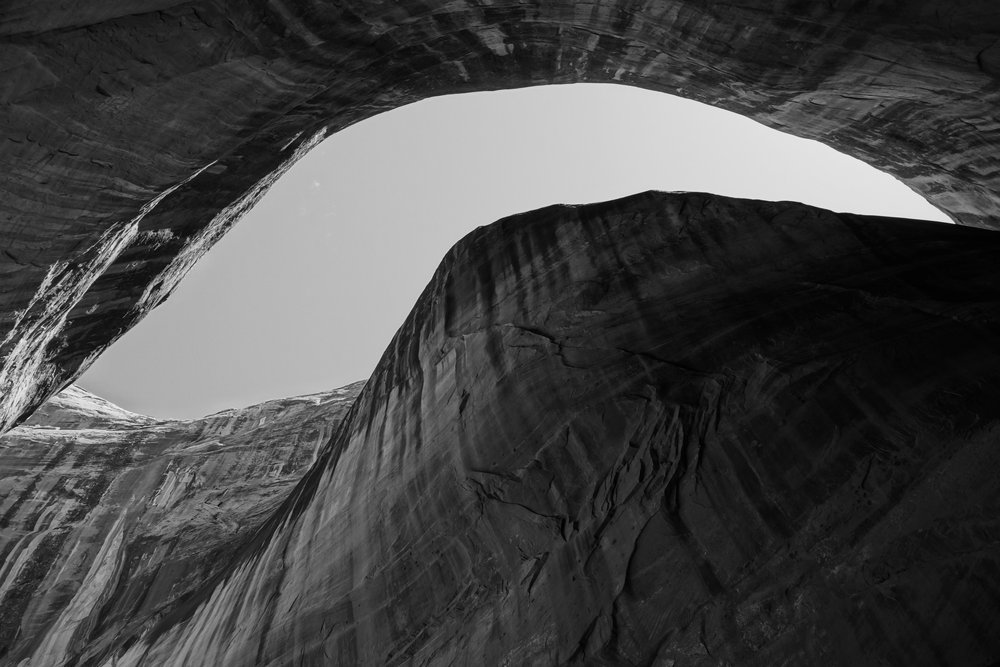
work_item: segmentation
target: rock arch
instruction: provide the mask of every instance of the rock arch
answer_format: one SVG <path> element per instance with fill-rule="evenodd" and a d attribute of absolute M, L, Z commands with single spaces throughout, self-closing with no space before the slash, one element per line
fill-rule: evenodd
<path fill-rule="evenodd" d="M 996 657 L 995 497 L 997 377 L 996 240 L 988 232 L 834 215 L 804 207 L 688 195 L 646 194 L 583 209 L 554 207 L 480 231 L 451 253 L 339 431 L 298 488 L 223 574 L 191 600 L 170 600 L 136 636 L 122 636 L 99 607 L 117 592 L 79 592 L 50 642 L 75 660 L 248 663 L 482 660 L 743 663 L 765 651 L 776 661 L 979 661 Z M 997 227 L 998 13 L 988 1 L 712 3 L 651 1 L 518 3 L 321 2 L 317 0 L 96 2 L 68 10 L 60 1 L 13 0 L 0 11 L 2 200 L 0 421 L 14 424 L 171 291 L 177 280 L 297 156 L 332 131 L 384 109 L 437 93 L 576 81 L 611 81 L 679 93 L 821 141 L 892 172 L 968 226 Z M 655 278 L 693 258 L 701 292 L 749 323 L 698 347 L 684 328 L 706 311 L 682 287 L 660 292 Z M 738 299 L 722 288 L 731 257 L 748 276 L 756 266 L 778 266 L 799 278 L 740 280 Z M 630 253 L 604 252 L 580 282 L 575 250 L 599 238 Z M 574 289 L 552 330 L 521 322 L 523 313 L 564 298 Z M 541 401 L 552 415 L 545 438 L 525 436 L 525 414 Z M 669 331 L 684 360 L 662 358 L 651 332 Z M 614 286 L 616 310 L 578 307 L 604 298 L 591 285 Z M 789 308 L 748 312 L 747 305 L 779 297 Z M 814 359 L 784 359 L 820 340 Z M 492 279 L 510 264 L 519 278 L 509 283 Z M 661 626 L 659 612 L 677 597 L 673 618 Z M 892 330 L 930 334 L 883 339 Z M 427 414 L 439 428 L 424 439 Z M 826 455 L 827 436 L 842 456 Z M 760 449 L 758 436 L 782 446 Z M 528 604 L 543 589 L 546 604 Z"/>
<path fill-rule="evenodd" d="M 785 131 L 825 142 L 897 176 L 962 223 L 995 228 L 1000 202 L 997 185 L 1000 15 L 988 0 L 952 4 L 936 1 L 721 3 L 622 0 L 595 2 L 400 2 L 300 0 L 124 3 L 106 0 L 78 8 L 51 1 L 15 0 L 0 10 L 0 118 L 0 188 L 1 272 L 6 289 L 0 297 L 0 426 L 15 424 L 165 297 L 187 269 L 299 154 L 331 132 L 385 109 L 431 95 L 548 83 L 608 81 L 666 91 L 729 109 Z"/>

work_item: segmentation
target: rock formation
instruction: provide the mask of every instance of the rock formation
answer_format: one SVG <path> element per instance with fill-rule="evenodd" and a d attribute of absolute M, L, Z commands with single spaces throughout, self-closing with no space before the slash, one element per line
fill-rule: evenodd
<path fill-rule="evenodd" d="M 114 593 L 94 634 L 85 624 L 36 637 L 33 646 L 77 650 L 78 664 L 129 665 L 444 664 L 787 665 L 986 664 L 999 658 L 1000 499 L 994 473 L 1000 463 L 1000 277 L 995 270 L 1000 234 L 973 228 L 832 213 L 793 203 L 769 203 L 693 194 L 648 193 L 600 205 L 550 207 L 478 229 L 449 252 L 338 430 L 279 510 L 220 567 L 217 575 L 149 623 L 128 623 L 130 604 L 144 610 L 142 589 L 157 599 L 153 578 L 117 542 L 104 538 L 105 563 L 135 563 L 128 596 L 110 568 L 90 578 Z M 155 535 L 142 543 L 148 558 L 162 548 Z"/>
<path fill-rule="evenodd" d="M 637 664 L 989 664 L 1000 660 L 997 507 L 998 241 L 990 231 L 828 213 L 797 205 L 649 194 L 593 207 L 544 209 L 476 232 L 451 252 L 337 431 L 348 395 L 272 405 L 268 422 L 226 438 L 211 431 L 238 414 L 186 425 L 146 419 L 74 391 L 4 442 L 0 483 L 0 643 L 14 664 Z M 688 0 L 449 2 L 165 0 L 8 0 L 0 8 L 0 429 L 20 423 L 170 292 L 189 268 L 297 157 L 329 133 L 381 111 L 431 95 L 547 83 L 614 82 L 681 94 L 823 142 L 894 174 L 966 226 L 999 228 L 1000 14 L 990 0 L 695 2 Z"/>
<path fill-rule="evenodd" d="M 15 423 L 84 369 L 94 356 L 168 295 L 187 269 L 297 156 L 331 132 L 383 110 L 432 95 L 546 83 L 615 82 L 674 93 L 726 108 L 798 135 L 815 138 L 893 173 L 964 224 L 996 227 L 1000 204 L 996 155 L 1000 142 L 1000 16 L 993 0 L 875 0 L 700 2 L 689 0 L 455 2 L 270 0 L 266 2 L 149 0 L 66 3 L 55 0 L 9 0 L 0 7 L 0 208 L 0 429 Z"/>
<path fill-rule="evenodd" d="M 273 401 L 241 410 L 229 410 L 195 421 L 160 421 L 130 413 L 72 386 L 44 405 L 29 421 L 0 440 L 0 664 L 60 665 L 69 662 L 80 664 L 152 626 L 157 619 L 197 591 L 227 566 L 242 540 L 253 534 L 280 504 L 335 431 L 360 389 L 360 383 L 330 393 Z"/>

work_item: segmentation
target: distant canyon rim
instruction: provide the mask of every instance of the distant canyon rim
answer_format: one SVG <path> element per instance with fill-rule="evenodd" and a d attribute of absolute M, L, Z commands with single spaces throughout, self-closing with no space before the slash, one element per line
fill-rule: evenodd
<path fill-rule="evenodd" d="M 290 450 L 300 482 L 254 458 L 243 499 L 199 500 L 263 434 L 272 413 L 234 417 L 163 437 L 134 435 L 151 424 L 83 396 L 59 426 L 28 425 L 5 462 L 2 648 L 12 664 L 957 664 L 990 664 L 1000 659 L 994 628 L 1000 620 L 996 414 L 998 306 L 995 272 L 998 193 L 1000 13 L 991 2 L 639 2 L 387 3 L 354 1 L 63 2 L 15 0 L 0 7 L 1 223 L 4 247 L 0 259 L 0 422 L 9 430 L 70 382 L 107 346 L 166 297 L 189 268 L 297 158 L 331 132 L 382 110 L 431 95 L 547 83 L 612 81 L 680 94 L 832 146 L 897 176 L 965 227 L 935 227 L 724 198 L 648 194 L 592 207 L 544 209 L 491 227 L 455 246 L 351 408 L 322 416 L 309 456 Z M 170 532 L 187 512 L 231 528 L 233 543 L 191 554 L 189 536 Z M 31 434 L 48 428 L 72 431 L 33 450 Z M 142 517 L 181 512 L 148 535 Z"/>

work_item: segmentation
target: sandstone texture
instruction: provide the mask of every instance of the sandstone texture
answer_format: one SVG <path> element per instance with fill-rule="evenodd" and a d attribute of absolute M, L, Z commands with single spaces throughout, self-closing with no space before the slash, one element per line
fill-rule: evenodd
<path fill-rule="evenodd" d="M 441 93 L 584 81 L 635 85 L 701 100 L 832 146 L 896 175 L 965 226 L 840 215 L 790 203 L 764 203 L 694 194 L 650 193 L 600 205 L 544 209 L 477 230 L 450 252 L 364 389 L 281 401 L 181 424 L 134 415 L 71 387 L 0 443 L 0 662 L 15 665 L 989 665 L 1000 662 L 1000 449 L 996 446 L 1000 408 L 1000 236 L 1000 195 L 1000 9 L 988 0 L 673 1 L 661 0 L 454 2 L 166 0 L 7 0 L 0 16 L 0 432 L 21 423 L 170 292 L 185 273 L 294 160 L 330 133 L 386 109 Z"/>
<path fill-rule="evenodd" d="M 797 135 L 818 139 L 896 175 L 962 223 L 997 228 L 1000 83 L 1000 13 L 994 0 L 752 0 L 708 3 L 685 0 L 518 1 L 503 2 L 239 0 L 89 0 L 9 0 L 0 5 L 0 291 L 0 429 L 16 423 L 81 372 L 101 350 L 167 296 L 186 271 L 294 159 L 329 133 L 374 114 L 430 95 L 548 83 L 609 82 L 670 92 L 726 108 Z"/>
<path fill-rule="evenodd" d="M 0 438 L 0 664 L 44 666 L 85 663 L 145 631 L 224 570 L 243 541 L 259 529 L 282 502 L 339 425 L 361 387 L 360 383 L 332 392 L 270 402 L 240 410 L 225 411 L 200 420 L 163 422 L 128 412 L 73 386 L 46 403 L 28 422 Z"/>
<path fill-rule="evenodd" d="M 992 231 L 904 220 L 835 214 L 797 204 L 737 200 L 698 194 L 647 193 L 602 205 L 550 207 L 478 229 L 450 251 L 349 412 L 300 482 L 262 528 L 247 538 L 213 577 L 151 624 L 128 621 L 145 585 L 157 599 L 153 575 L 134 574 L 129 596 L 109 570 L 88 576 L 118 596 L 104 606 L 106 634 L 57 625 L 32 644 L 73 648 L 83 664 L 117 665 L 986 665 L 1000 659 L 1000 494 L 998 487 L 1000 408 L 1000 235 Z M 93 545 L 112 563 L 134 563 L 111 529 Z M 143 554 L 163 548 L 152 535 Z M 125 503 L 107 522 L 134 511 Z"/>

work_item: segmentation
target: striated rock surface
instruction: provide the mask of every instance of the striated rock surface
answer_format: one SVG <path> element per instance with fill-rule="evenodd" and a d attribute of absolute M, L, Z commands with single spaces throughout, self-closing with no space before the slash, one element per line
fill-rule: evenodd
<path fill-rule="evenodd" d="M 38 664 L 68 655 L 78 664 L 127 665 L 887 665 L 988 665 L 1000 658 L 1000 496 L 995 473 L 1000 466 L 1000 233 L 931 223 L 835 214 L 792 203 L 768 203 L 691 194 L 649 193 L 599 205 L 545 208 L 474 231 L 448 254 L 338 430 L 279 510 L 222 565 L 160 575 L 146 566 L 169 543 L 152 522 L 141 548 L 118 537 L 133 512 L 172 502 L 191 478 L 180 470 L 143 497 L 107 512 L 101 539 L 89 542 L 92 564 L 75 596 L 40 587 L 21 617 L 39 618 L 39 604 L 63 605 L 58 621 L 19 647 Z M 160 600 L 159 576 L 194 591 L 151 624 L 146 595 Z"/>
<path fill-rule="evenodd" d="M 69 387 L 44 405 L 27 423 L 0 438 L 0 664 L 43 666 L 83 663 L 144 632 L 227 567 L 238 547 L 272 515 L 336 430 L 362 385 L 357 383 L 333 392 L 273 401 L 192 421 L 160 421 L 126 411 L 76 387 Z"/>
<path fill-rule="evenodd" d="M 1000 145 L 1000 16 L 994 0 L 875 0 L 699 2 L 692 0 L 514 0 L 510 2 L 429 1 L 203 0 L 92 0 L 84 4 L 49 0 L 9 0 L 0 6 L 0 290 L 0 429 L 16 423 L 85 368 L 100 351 L 168 295 L 185 272 L 294 159 L 329 133 L 378 112 L 431 95 L 547 83 L 613 82 L 670 92 L 723 107 L 795 134 L 817 139 L 896 175 L 962 223 L 996 228 L 1000 203 L 996 154 Z"/>

